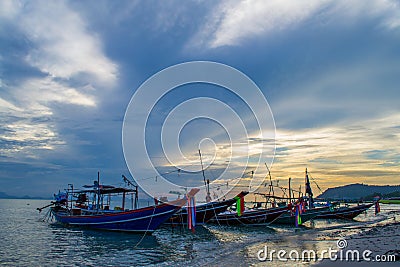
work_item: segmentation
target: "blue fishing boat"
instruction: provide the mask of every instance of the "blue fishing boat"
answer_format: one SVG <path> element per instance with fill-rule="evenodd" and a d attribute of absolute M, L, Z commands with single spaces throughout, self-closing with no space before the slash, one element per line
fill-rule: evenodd
<path fill-rule="evenodd" d="M 125 199 L 128 194 L 137 195 L 137 187 L 134 189 L 104 185 L 100 185 L 99 178 L 97 182 L 90 186 L 84 186 L 91 189 L 76 191 L 70 190 L 55 195 L 56 200 L 50 204 L 50 215 L 53 216 L 56 222 L 64 226 L 114 231 L 122 231 L 151 234 L 163 223 L 176 213 L 181 207 L 187 203 L 187 198 L 193 197 L 200 189 L 192 189 L 184 198 L 169 202 L 146 207 L 129 210 L 125 208 Z M 122 195 L 122 207 L 117 206 L 113 209 L 110 209 L 110 197 L 113 195 Z M 39 208 L 39 212 L 44 208 Z M 88 195 L 92 196 L 90 199 Z"/>
<path fill-rule="evenodd" d="M 76 226 L 94 229 L 118 231 L 140 232 L 149 233 L 149 234 L 153 232 L 163 223 L 167 220 L 175 213 L 186 203 L 186 199 L 180 199 L 180 200 L 173 202 L 161 204 L 135 210 L 125 211 L 112 211 L 112 212 L 100 210 L 99 212 L 87 213 L 84 215 L 76 209 L 71 210 L 57 206 L 51 207 L 51 211 L 56 221 L 66 226 Z"/>

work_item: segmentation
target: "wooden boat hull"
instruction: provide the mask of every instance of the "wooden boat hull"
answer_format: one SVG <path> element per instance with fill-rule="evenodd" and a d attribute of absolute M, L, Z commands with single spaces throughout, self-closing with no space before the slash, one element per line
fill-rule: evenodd
<path fill-rule="evenodd" d="M 226 211 L 228 207 L 235 203 L 235 200 L 230 200 L 228 201 L 207 203 L 206 205 L 196 206 L 196 224 L 199 225 L 203 224 L 207 222 L 218 214 Z M 186 208 L 183 208 L 178 212 L 167 221 L 166 224 L 177 225 L 183 224 L 187 224 L 188 213 Z"/>
<path fill-rule="evenodd" d="M 238 217 L 237 213 L 222 213 L 213 218 L 208 222 L 221 225 L 254 225 L 252 226 L 261 225 L 268 225 L 274 221 L 280 216 L 287 211 L 288 207 L 282 207 L 278 208 L 274 208 L 255 210 L 244 211 L 242 215 Z"/>
<path fill-rule="evenodd" d="M 304 223 L 309 220 L 313 219 L 323 212 L 329 210 L 329 207 L 321 207 L 319 208 L 315 208 L 304 211 L 301 215 L 301 222 Z M 296 218 L 293 213 L 294 212 L 288 211 L 284 213 L 273 222 L 273 224 L 295 225 L 295 222 Z"/>
<path fill-rule="evenodd" d="M 350 220 L 355 218 L 357 216 L 363 212 L 367 210 L 372 206 L 375 204 L 362 204 L 364 205 L 360 205 L 353 207 L 344 207 L 326 211 L 316 216 L 316 219 L 346 219 Z"/>
<path fill-rule="evenodd" d="M 72 215 L 64 209 L 58 210 L 54 206 L 51 211 L 56 221 L 61 224 L 66 226 L 81 227 L 93 229 L 115 231 L 138 232 L 151 234 L 163 223 L 176 213 L 187 200 L 182 200 L 173 204 L 166 203 L 153 207 L 148 207 L 129 211 L 113 212 L 101 214 L 85 215 Z"/>
<path fill-rule="evenodd" d="M 207 203 L 203 205 L 196 205 L 196 225 L 201 225 L 206 223 L 219 214 L 226 211 L 229 207 L 236 203 L 236 199 L 232 198 L 224 201 L 218 202 L 213 202 Z M 174 225 L 182 225 L 187 224 L 187 220 L 188 214 L 187 209 L 188 208 L 184 207 L 170 218 L 165 224 Z M 243 197 L 249 193 L 247 192 L 242 192 L 236 196 L 239 197 Z"/>

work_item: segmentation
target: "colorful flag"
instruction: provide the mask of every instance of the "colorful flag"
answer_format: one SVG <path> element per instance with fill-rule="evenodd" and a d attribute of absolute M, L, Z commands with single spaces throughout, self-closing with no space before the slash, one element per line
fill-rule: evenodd
<path fill-rule="evenodd" d="M 295 210 L 295 226 L 297 227 L 302 224 L 301 218 L 300 214 L 301 216 L 301 203 L 297 204 L 296 203 Z"/>
<path fill-rule="evenodd" d="M 233 199 L 236 199 L 236 207 L 238 216 L 241 216 L 243 213 L 245 209 L 244 202 L 244 197 L 241 197 L 237 196 Z"/>
<path fill-rule="evenodd" d="M 188 228 L 193 232 L 195 231 L 196 221 L 196 211 L 195 198 L 193 197 L 188 197 L 188 202 L 187 207 L 188 217 L 187 222 L 188 220 Z"/>
<path fill-rule="evenodd" d="M 380 203 L 379 205 L 380 196 L 376 196 L 374 197 L 375 211 L 375 215 L 380 212 Z"/>
<path fill-rule="evenodd" d="M 375 204 L 375 215 L 380 212 L 380 206 L 379 201 L 376 201 Z"/>

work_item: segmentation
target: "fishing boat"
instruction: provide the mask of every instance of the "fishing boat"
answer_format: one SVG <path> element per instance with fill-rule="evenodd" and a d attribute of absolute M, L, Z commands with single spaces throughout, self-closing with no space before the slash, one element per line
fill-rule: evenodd
<path fill-rule="evenodd" d="M 314 217 L 316 219 L 354 219 L 354 218 L 374 205 L 374 203 L 370 204 L 364 204 L 351 207 L 346 206 L 344 207 L 340 207 L 336 205 L 329 204 L 325 206 L 325 210 L 321 212 Z M 306 174 L 305 178 L 306 182 L 306 195 L 308 195 L 308 201 L 309 199 L 308 205 L 310 208 L 314 208 L 314 203 L 312 190 L 310 184 L 308 173 L 306 168 Z"/>
<path fill-rule="evenodd" d="M 349 220 L 353 219 L 359 215 L 367 210 L 374 205 L 374 203 L 371 203 L 367 204 L 363 204 L 351 207 L 337 207 L 332 206 L 327 210 L 321 213 L 314 218 L 318 219 L 345 219 Z"/>
<path fill-rule="evenodd" d="M 204 203 L 195 206 L 196 216 L 195 214 L 196 221 L 196 225 L 201 225 L 206 223 L 219 214 L 224 212 L 231 206 L 236 203 L 238 199 L 242 198 L 248 194 L 248 192 L 242 191 L 237 195 L 233 198 L 227 200 Z M 187 207 L 183 207 L 183 208 L 170 218 L 166 223 L 172 225 L 183 225 L 187 224 L 188 215 L 188 211 Z"/>
<path fill-rule="evenodd" d="M 285 224 L 297 226 L 317 217 L 319 215 L 328 210 L 330 208 L 325 206 L 321 207 L 315 207 L 314 202 L 313 196 L 313 192 L 310 184 L 309 173 L 306 167 L 305 174 L 305 195 L 298 198 L 296 202 L 292 203 L 291 193 L 289 191 L 289 210 L 274 221 L 274 223 L 279 224 Z M 290 187 L 290 178 L 289 180 L 289 189 Z"/>
<path fill-rule="evenodd" d="M 98 174 L 98 180 L 92 185 L 84 187 L 91 189 L 76 191 L 70 190 L 70 186 L 66 193 L 65 191 L 55 195 L 56 200 L 46 207 L 50 205 L 49 216 L 53 216 L 56 222 L 64 226 L 79 227 L 101 230 L 133 232 L 150 234 L 177 212 L 180 208 L 188 202 L 186 198 L 192 198 L 200 189 L 192 189 L 184 198 L 166 203 L 161 203 L 157 205 L 134 209 L 130 210 L 125 207 L 125 199 L 127 194 L 137 194 L 137 187 L 134 189 L 104 185 L 100 184 Z M 116 206 L 112 211 L 110 208 L 110 197 L 113 195 L 122 195 L 122 207 Z M 45 207 L 37 209 L 40 211 Z M 89 194 L 93 198 L 88 198 Z"/>
<path fill-rule="evenodd" d="M 225 225 L 246 225 L 253 226 L 264 225 L 268 225 L 275 221 L 275 220 L 289 209 L 286 205 L 285 207 L 281 207 L 264 209 L 260 209 L 246 210 L 240 213 L 233 211 L 228 211 L 219 214 L 210 220 L 209 222 L 214 224 Z"/>
<path fill-rule="evenodd" d="M 272 177 L 268 168 L 268 172 L 270 179 L 270 190 L 268 194 L 256 193 L 256 194 L 264 196 L 266 199 L 265 203 L 270 202 L 274 206 L 288 206 L 287 212 L 285 212 L 275 220 L 274 219 L 273 224 L 285 224 L 290 225 L 297 226 L 306 222 L 316 217 L 316 216 L 329 209 L 329 207 L 315 207 L 314 204 L 313 193 L 311 189 L 307 168 L 305 174 L 305 186 L 306 190 L 305 195 L 300 195 L 303 193 L 300 191 L 296 191 L 299 193 L 299 197 L 297 199 L 292 195 L 295 190 L 291 189 L 291 178 L 289 178 L 289 188 L 279 187 L 279 188 L 284 190 L 288 189 L 287 196 L 288 197 L 282 196 L 283 197 L 275 196 L 272 183 Z M 276 200 L 284 201 L 282 202 L 276 203 Z"/>
<path fill-rule="evenodd" d="M 276 224 L 285 224 L 297 226 L 301 225 L 301 224 L 314 218 L 323 211 L 327 210 L 327 207 L 317 208 L 314 207 L 313 193 L 312 192 L 309 180 L 307 169 L 305 175 L 306 194 L 304 196 L 302 191 L 298 191 L 291 188 L 291 178 L 289 178 L 289 187 L 287 188 L 278 185 L 278 181 L 276 187 L 272 183 L 272 177 L 269 169 L 267 165 L 268 175 L 270 180 L 269 189 L 269 193 L 254 192 L 255 195 L 260 195 L 265 197 L 265 201 L 261 202 L 254 201 L 255 205 L 257 209 L 263 205 L 270 205 L 273 207 L 286 207 L 286 210 L 278 217 L 271 223 Z M 283 191 L 283 196 L 275 196 L 275 187 Z M 299 193 L 298 199 L 294 195 L 295 191 Z"/>

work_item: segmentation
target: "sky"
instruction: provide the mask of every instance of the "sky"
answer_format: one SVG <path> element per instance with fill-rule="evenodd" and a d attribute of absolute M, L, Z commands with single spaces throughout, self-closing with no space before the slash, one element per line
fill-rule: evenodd
<path fill-rule="evenodd" d="M 295 186 L 302 185 L 305 167 L 322 189 L 352 183 L 381 184 L 400 184 L 399 170 L 400 156 L 400 2 L 392 0 L 352 1 L 284 1 L 108 1 L 4 1 L 0 2 L 0 190 L 12 195 L 48 196 L 71 183 L 78 185 L 92 182 L 100 170 L 102 181 L 111 184 L 121 183 L 121 173 L 131 177 L 124 158 L 121 135 L 125 112 L 132 97 L 141 84 L 158 72 L 176 64 L 192 61 L 210 61 L 228 65 L 247 75 L 258 87 L 269 103 L 275 124 L 275 156 L 270 169 L 274 182 L 284 186 L 290 176 Z M 161 99 L 151 114 L 147 126 L 150 131 L 146 145 L 154 163 L 162 173 L 174 170 L 162 156 L 159 132 L 169 113 L 180 103 L 195 97 L 212 97 L 226 104 L 241 116 L 248 131 L 254 133 L 251 112 L 241 99 L 224 89 L 214 85 L 193 84 L 172 91 Z M 208 140 L 202 147 L 206 166 L 214 159 L 204 174 L 212 179 L 221 173 L 229 153 L 229 137 L 214 120 L 197 119 L 184 126 L 179 140 L 183 153 L 194 162 L 201 139 Z M 170 181 L 186 179 L 182 184 L 195 180 L 202 183 L 202 175 L 198 172 L 175 175 Z M 250 136 L 246 148 L 251 153 L 258 153 L 259 146 L 256 136 Z M 244 164 L 240 157 L 228 158 L 236 167 Z M 251 161 L 246 168 L 250 171 L 257 167 Z M 206 110 L 218 113 L 211 103 Z M 193 105 L 192 113 L 205 107 Z M 223 122 L 226 114 L 222 111 L 219 115 Z M 258 175 L 265 177 L 266 168 Z"/>

